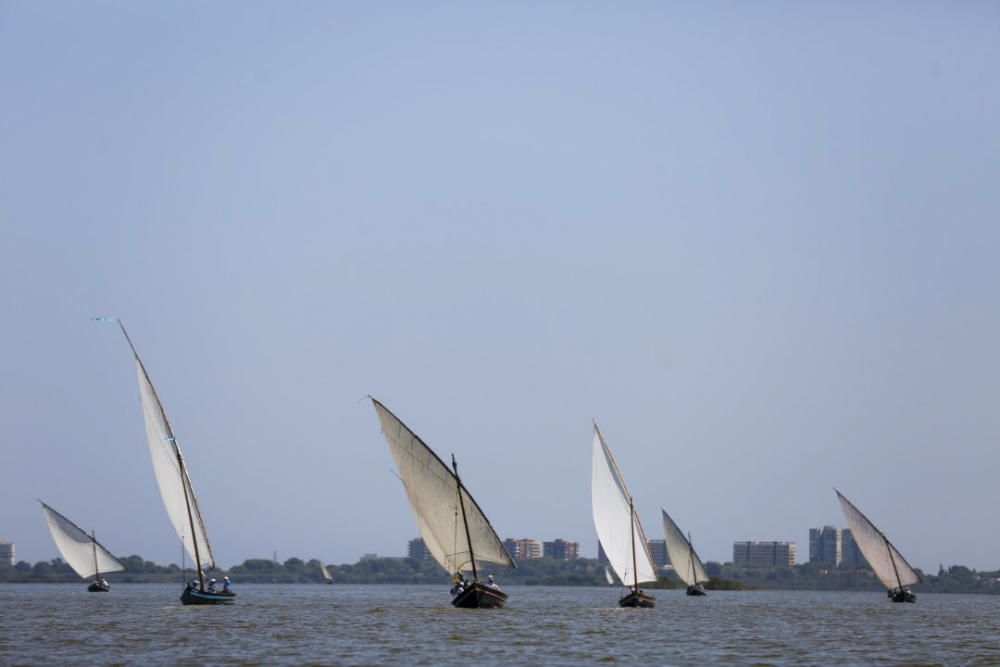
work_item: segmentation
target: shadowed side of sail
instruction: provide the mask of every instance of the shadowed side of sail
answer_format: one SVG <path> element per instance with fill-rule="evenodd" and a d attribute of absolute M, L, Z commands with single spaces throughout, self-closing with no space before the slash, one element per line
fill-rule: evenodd
<path fill-rule="evenodd" d="M 55 543 L 67 564 L 71 566 L 76 573 L 86 580 L 100 573 L 102 574 L 124 570 L 125 566 L 103 546 L 69 519 L 44 503 L 39 501 Z"/>
<path fill-rule="evenodd" d="M 706 582 L 710 579 L 706 572 L 702 563 L 690 543 L 673 520 L 662 508 L 663 524 L 668 557 L 675 572 L 688 586 L 693 586 L 699 583 Z"/>
<path fill-rule="evenodd" d="M 880 581 L 890 590 L 900 586 L 907 586 L 920 582 L 920 577 L 877 527 L 869 519 L 838 491 L 835 490 L 847 522 L 857 545 Z"/>
<path fill-rule="evenodd" d="M 457 491 L 459 487 L 455 475 L 428 446 L 388 409 L 375 399 L 371 399 L 380 422 L 381 428 L 399 472 L 420 533 L 428 549 L 436 561 L 449 573 L 473 571 L 469 541 L 477 562 L 489 562 L 511 567 L 516 565 L 479 506 L 462 485 L 461 490 L 468 526 L 467 538 Z"/>
<path fill-rule="evenodd" d="M 620 580 L 627 586 L 656 580 L 657 576 L 642 525 L 631 501 L 631 495 L 603 437 L 595 423 L 594 430 L 592 468 L 592 511 L 598 537 L 610 564 Z"/>

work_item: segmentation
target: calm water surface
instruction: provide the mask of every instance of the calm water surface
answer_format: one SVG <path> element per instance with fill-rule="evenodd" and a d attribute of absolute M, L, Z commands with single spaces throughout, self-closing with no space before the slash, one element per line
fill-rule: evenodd
<path fill-rule="evenodd" d="M 713 592 L 706 598 L 687 598 L 682 591 L 657 591 L 658 607 L 652 610 L 617 609 L 618 588 L 509 587 L 510 606 L 503 610 L 457 610 L 450 607 L 446 587 L 407 586 L 237 585 L 238 603 L 231 607 L 184 607 L 179 604 L 180 585 L 118 585 L 107 595 L 87 593 L 82 585 L 0 585 L 0 664 L 9 665 L 105 663 L 326 664 L 464 664 L 477 651 L 488 663 L 539 664 L 618 663 L 658 665 L 669 664 L 1000 664 L 1000 596 L 920 595 L 917 605 L 893 605 L 880 593 Z"/>

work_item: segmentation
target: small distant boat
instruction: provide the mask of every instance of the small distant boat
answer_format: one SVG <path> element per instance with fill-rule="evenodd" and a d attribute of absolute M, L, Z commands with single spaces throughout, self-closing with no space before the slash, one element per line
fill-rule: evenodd
<path fill-rule="evenodd" d="M 488 562 L 510 567 L 517 566 L 478 505 L 461 482 L 453 455 L 451 469 L 415 434 L 379 401 L 370 397 L 372 401 L 384 435 L 397 467 L 424 542 L 434 559 L 450 574 L 456 574 L 452 605 L 461 608 L 496 608 L 505 606 L 508 596 L 497 587 L 480 582 L 478 562 Z M 462 585 L 463 573 L 472 572 L 473 580 Z"/>
<path fill-rule="evenodd" d="M 592 510 L 598 537 L 612 568 L 620 580 L 631 589 L 619 602 L 620 607 L 655 607 L 655 597 L 646 594 L 639 589 L 639 584 L 657 580 L 656 571 L 643 529 L 627 485 L 595 421 L 594 426 L 592 471 Z"/>
<path fill-rule="evenodd" d="M 320 568 L 322 576 L 326 584 L 333 584 L 333 579 L 328 569 L 324 563 L 320 563 Z"/>
<path fill-rule="evenodd" d="M 110 592 L 110 586 L 100 575 L 127 569 L 122 563 L 96 540 L 93 530 L 89 535 L 72 521 L 43 502 L 39 500 L 54 541 L 65 561 L 74 571 L 84 579 L 95 578 L 88 588 L 88 592 Z"/>
<path fill-rule="evenodd" d="M 855 542 L 880 581 L 886 586 L 888 598 L 897 603 L 907 602 L 916 603 L 916 595 L 910 591 L 909 586 L 921 582 L 920 577 L 883 533 L 854 505 L 835 489 L 839 501 Z"/>
<path fill-rule="evenodd" d="M 606 565 L 604 568 L 604 573 L 608 586 L 614 586 L 615 582 L 609 568 Z"/>
<path fill-rule="evenodd" d="M 690 535 L 686 538 L 677 525 L 666 512 L 661 508 L 668 557 L 675 572 L 687 586 L 686 594 L 690 596 L 703 596 L 707 594 L 702 583 L 710 580 L 700 559 L 695 552 L 690 539 Z"/>
<path fill-rule="evenodd" d="M 208 539 L 203 517 L 181 449 L 161 402 L 141 359 L 121 320 L 114 320 L 118 324 L 130 347 L 135 359 L 148 441 L 155 474 L 166 510 L 186 551 L 194 560 L 198 574 L 197 585 L 190 581 L 182 593 L 181 600 L 184 605 L 201 605 L 234 604 L 236 594 L 231 591 L 212 591 L 205 583 L 205 569 L 215 568 L 215 561 Z"/>

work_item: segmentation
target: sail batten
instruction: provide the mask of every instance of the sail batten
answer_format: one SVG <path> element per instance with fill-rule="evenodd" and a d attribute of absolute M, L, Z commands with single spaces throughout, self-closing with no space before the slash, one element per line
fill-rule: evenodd
<path fill-rule="evenodd" d="M 612 568 L 620 580 L 627 586 L 657 580 L 656 571 L 645 534 L 623 477 L 596 423 L 594 427 L 592 471 L 592 510 L 598 537 Z"/>
<path fill-rule="evenodd" d="M 85 579 L 101 574 L 125 570 L 125 566 L 99 542 L 69 519 L 43 502 L 39 501 L 48 524 L 54 541 L 67 564 L 80 576 Z"/>
<path fill-rule="evenodd" d="M 512 567 L 516 565 L 478 504 L 443 461 L 411 430 L 397 417 L 376 399 L 372 400 L 382 431 L 397 467 L 420 533 L 431 555 L 448 573 L 469 572 L 473 570 L 470 547 L 477 563 L 486 562 Z M 468 534 L 463 524 L 462 504 L 468 521 Z"/>
<path fill-rule="evenodd" d="M 921 581 L 919 576 L 900 553 L 877 527 L 855 506 L 839 492 L 835 490 L 843 512 L 857 545 L 880 581 L 889 589 L 915 584 Z"/>
<path fill-rule="evenodd" d="M 704 566 L 690 542 L 670 516 L 661 508 L 667 553 L 674 571 L 686 585 L 690 586 L 709 581 L 710 578 L 705 571 Z"/>

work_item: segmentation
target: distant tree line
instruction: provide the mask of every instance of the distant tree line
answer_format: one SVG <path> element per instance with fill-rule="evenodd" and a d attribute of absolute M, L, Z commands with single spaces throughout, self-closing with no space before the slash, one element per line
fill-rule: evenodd
<path fill-rule="evenodd" d="M 705 586 L 711 590 L 773 589 L 778 590 L 882 590 L 883 586 L 868 567 L 833 568 L 815 563 L 784 567 L 753 567 L 708 561 L 704 566 L 711 579 Z M 560 560 L 542 558 L 522 560 L 516 569 L 488 566 L 479 574 L 483 578 L 492 573 L 503 585 L 552 586 L 607 586 L 603 566 L 593 559 Z M 403 558 L 364 558 L 353 564 L 327 565 L 336 584 L 425 584 L 440 585 L 447 582 L 449 575 L 434 561 Z M 220 578 L 225 572 L 237 583 L 303 584 L 323 582 L 319 559 L 305 561 L 294 556 L 281 563 L 268 559 L 249 559 L 227 571 L 211 570 L 205 575 Z M 947 568 L 940 566 L 937 576 L 921 574 L 923 581 L 916 590 L 924 592 L 1000 594 L 1000 571 L 978 571 L 959 565 Z M 14 565 L 0 564 L 0 583 L 78 583 L 82 581 L 64 561 L 57 559 L 31 564 L 22 560 Z M 183 570 L 176 564 L 162 566 L 135 555 L 120 558 L 127 570 L 105 575 L 111 583 L 171 583 L 195 576 L 194 569 Z M 683 587 L 683 583 L 671 572 L 654 582 L 642 585 L 643 589 L 667 589 Z"/>

